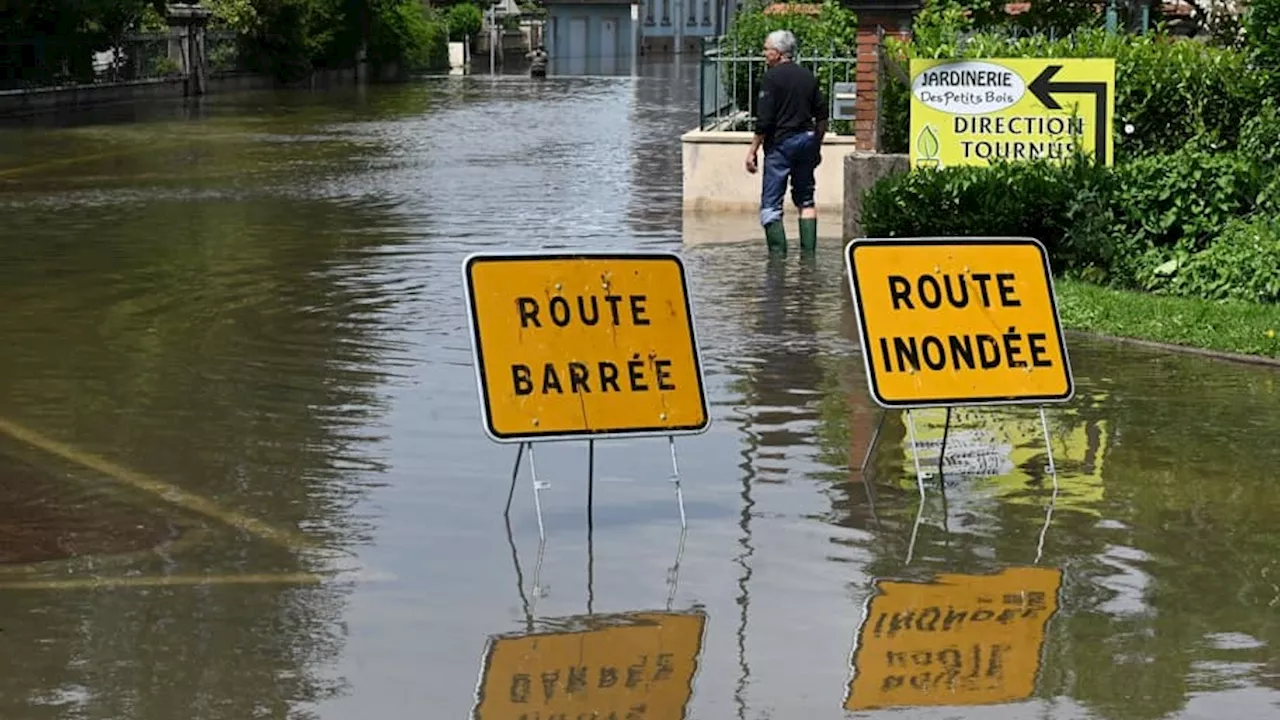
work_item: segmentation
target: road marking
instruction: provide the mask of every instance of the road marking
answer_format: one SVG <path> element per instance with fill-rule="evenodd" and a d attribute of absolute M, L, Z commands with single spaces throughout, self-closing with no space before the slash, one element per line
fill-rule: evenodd
<path fill-rule="evenodd" d="M 0 177 L 7 177 L 41 169 L 104 159 L 112 157 L 137 153 L 146 150 L 153 150 L 154 148 L 131 147 L 126 149 L 109 151 L 100 153 L 48 160 L 41 162 L 23 166 L 0 169 Z"/>
<path fill-rule="evenodd" d="M 312 540 L 299 532 L 276 527 L 228 508 L 176 486 L 122 466 L 110 460 L 51 438 L 0 416 L 0 431 L 24 443 L 107 476 L 125 485 L 151 494 L 162 500 L 192 512 L 200 514 L 289 549 L 300 549 L 314 546 Z"/>

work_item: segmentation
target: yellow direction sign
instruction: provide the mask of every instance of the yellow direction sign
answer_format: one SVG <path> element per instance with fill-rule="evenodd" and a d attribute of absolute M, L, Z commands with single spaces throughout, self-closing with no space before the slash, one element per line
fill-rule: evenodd
<path fill-rule="evenodd" d="M 1054 568 L 1012 567 L 993 575 L 941 575 L 932 583 L 879 581 L 859 631 L 851 662 L 853 675 L 844 701 L 848 711 L 898 707 L 987 705 L 1027 698 L 1034 692 L 1048 621 L 1057 610 L 1062 571 Z"/>
<path fill-rule="evenodd" d="M 587 617 L 582 628 L 558 632 L 504 635 L 490 638 L 481 671 L 471 720 L 549 720 L 553 718 L 594 718 L 598 720 L 631 720 L 635 718 L 657 718 L 675 720 L 685 717 L 704 637 L 706 615 L 695 612 L 654 612 Z"/>
<path fill-rule="evenodd" d="M 846 247 L 846 260 L 871 394 L 880 406 L 901 408 L 970 405 L 1040 404 L 1069 401 L 1074 393 L 1074 383 L 1059 320 L 1047 254 L 1042 244 L 1032 238 L 855 238 Z"/>
<path fill-rule="evenodd" d="M 709 413 L 685 270 L 679 256 L 671 253 L 614 253 L 554 254 L 476 254 L 465 259 L 464 274 L 473 339 L 473 349 L 486 431 L 497 442 L 517 442 L 607 436 L 645 436 L 691 434 L 704 431 L 709 425 Z"/>
<path fill-rule="evenodd" d="M 910 161 L 913 168 L 933 168 L 960 165 L 987 165 L 996 160 L 1059 160 L 1072 156 L 1076 147 L 1112 166 L 1114 155 L 1115 61 L 1111 58 L 1066 59 L 1021 58 L 1017 59 L 912 59 L 910 63 L 911 88 L 910 111 Z"/>

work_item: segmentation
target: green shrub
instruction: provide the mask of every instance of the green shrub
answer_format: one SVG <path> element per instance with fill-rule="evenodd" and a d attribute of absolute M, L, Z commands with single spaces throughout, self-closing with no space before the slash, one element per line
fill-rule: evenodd
<path fill-rule="evenodd" d="M 464 2 L 451 6 L 447 12 L 446 17 L 450 39 L 454 41 L 462 41 L 479 33 L 483 27 L 483 13 L 479 7 L 469 2 Z"/>
<path fill-rule="evenodd" d="M 1031 236 L 1047 245 L 1055 266 L 1087 264 L 1094 261 L 1091 249 L 1077 247 L 1068 233 L 1080 217 L 1096 217 L 1097 209 L 1089 206 L 1093 197 L 1105 202 L 1110 194 L 1108 171 L 1082 159 L 1057 165 L 1046 160 L 1014 163 L 1003 162 L 987 167 L 958 166 L 928 171 L 917 171 L 884 178 L 869 189 L 863 197 L 862 222 L 867 235 L 888 237 L 934 235 L 967 236 Z"/>
<path fill-rule="evenodd" d="M 1264 184 L 1265 175 L 1259 164 L 1240 152 L 1218 153 L 1194 146 L 1173 154 L 1141 158 L 1106 169 L 1080 154 L 1063 164 L 1046 161 L 995 164 L 989 167 L 955 167 L 909 173 L 883 179 L 868 190 L 863 199 L 862 222 L 869 236 L 951 235 L 1015 235 L 1036 237 L 1048 247 L 1055 269 L 1068 275 L 1123 288 L 1155 290 L 1167 286 L 1171 259 L 1185 258 L 1208 247 L 1220 230 L 1236 218 L 1252 214 L 1280 186 Z"/>
<path fill-rule="evenodd" d="M 1220 148 L 1235 148 L 1243 120 L 1255 114 L 1263 93 L 1263 74 L 1251 68 L 1245 52 L 1157 35 L 1108 34 L 1102 29 L 1083 29 L 1055 41 L 1042 36 L 1014 38 L 995 32 L 977 33 L 959 45 L 956 32 L 948 32 L 947 21 L 935 17 L 947 11 L 943 8 L 933 10 L 935 18 L 921 17 L 945 29 L 931 32 L 912 42 L 886 41 L 886 53 L 907 72 L 910 58 L 1045 57 L 1083 58 L 1108 57 L 1116 59 L 1116 153 L 1118 159 L 1176 150 L 1197 138 Z M 886 152 L 907 152 L 910 87 L 887 76 L 882 91 L 882 136 Z"/>
<path fill-rule="evenodd" d="M 1266 74 L 1269 93 L 1273 96 L 1280 94 L 1280 0 L 1251 0 L 1246 11 L 1244 23 L 1246 47 L 1255 64 Z"/>
<path fill-rule="evenodd" d="M 1247 120 L 1242 128 L 1239 146 L 1242 153 L 1256 161 L 1264 167 L 1280 170 L 1280 105 L 1275 97 L 1267 97 L 1257 115 Z"/>
<path fill-rule="evenodd" d="M 1280 215 L 1258 215 L 1251 218 L 1233 220 L 1205 250 L 1192 254 L 1177 268 L 1168 285 L 1168 292 L 1212 300 L 1242 300 L 1265 303 L 1280 303 Z"/>
<path fill-rule="evenodd" d="M 760 57 L 746 68 L 744 63 L 737 63 L 737 74 L 732 74 L 726 69 L 721 80 L 728 85 L 738 107 L 747 110 L 754 116 L 758 89 L 766 67 L 761 54 L 764 40 L 771 31 L 782 29 L 790 30 L 797 39 L 797 61 L 814 69 L 805 59 L 816 57 L 856 57 L 857 20 L 855 15 L 836 0 L 823 0 L 819 14 L 815 17 L 799 12 L 768 14 L 763 12 L 767 4 L 761 0 L 752 0 L 736 17 L 724 41 L 723 49 L 733 57 Z M 816 68 L 819 81 L 829 102 L 833 82 L 853 81 L 852 67 L 845 78 L 844 67 L 827 63 Z M 830 124 L 833 131 L 842 134 L 852 134 L 852 124 L 848 121 L 835 121 Z"/>
<path fill-rule="evenodd" d="M 1113 206 L 1124 231 L 1140 237 L 1152 247 L 1175 247 L 1191 251 L 1201 250 L 1231 219 L 1251 213 L 1264 186 L 1264 175 L 1259 165 L 1240 152 L 1217 153 L 1201 148 L 1189 147 L 1175 153 L 1141 158 L 1116 166 Z"/>

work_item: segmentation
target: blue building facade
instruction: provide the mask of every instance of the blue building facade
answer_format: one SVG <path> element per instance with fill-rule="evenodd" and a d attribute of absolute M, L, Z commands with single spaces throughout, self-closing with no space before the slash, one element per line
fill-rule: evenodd
<path fill-rule="evenodd" d="M 612 2 L 582 2 L 575 0 L 549 0 L 545 3 L 547 14 L 544 30 L 546 47 L 549 58 L 549 73 L 559 75 L 613 75 L 630 74 L 634 47 L 636 47 L 637 26 L 632 19 L 633 7 L 630 3 Z"/>

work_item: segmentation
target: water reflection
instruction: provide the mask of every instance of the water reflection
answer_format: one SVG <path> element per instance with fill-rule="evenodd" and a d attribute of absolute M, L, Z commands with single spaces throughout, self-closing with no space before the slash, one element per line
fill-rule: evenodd
<path fill-rule="evenodd" d="M 870 598 L 852 658 L 853 675 L 844 708 L 851 711 L 896 707 L 988 705 L 1029 698 L 1033 694 L 1040 666 L 1047 625 L 1057 610 L 1063 571 L 1055 568 L 1015 567 L 990 575 L 945 574 L 927 583 L 877 581 L 874 595 Z"/>
<path fill-rule="evenodd" d="M 491 636 L 486 647 L 472 717 L 478 720 L 514 720 L 521 717 L 553 717 L 644 718 L 684 718 L 693 692 L 706 624 L 706 614 L 695 610 L 680 612 L 633 612 L 545 619 L 540 622 L 541 631 Z"/>
<path fill-rule="evenodd" d="M 726 618 L 698 630 L 697 692 L 679 712 L 708 717 L 846 717 L 851 644 L 863 622 L 873 578 L 887 579 L 887 598 L 956 577 L 962 588 L 1025 566 L 1062 573 L 1057 612 L 1045 630 L 1038 680 L 1029 694 L 1007 656 L 1001 705 L 924 706 L 912 654 L 873 677 L 873 637 L 857 655 L 875 693 L 901 675 L 899 708 L 859 711 L 869 716 L 1070 718 L 1272 717 L 1279 687 L 1279 519 L 1280 387 L 1276 373 L 1071 338 L 1079 399 L 1049 415 L 1059 478 L 1056 500 L 1034 411 L 980 411 L 956 417 L 942 489 L 934 480 L 921 507 L 899 414 L 889 415 L 870 467 L 857 474 L 878 416 L 867 395 L 837 243 L 824 236 L 816 262 L 768 262 L 750 218 L 741 244 L 699 244 L 680 214 L 679 137 L 696 114 L 696 65 L 671 63 L 625 78 L 449 77 L 355 93 L 273 93 L 209 100 L 197 116 L 158 113 L 144 122 L 6 131 L 0 146 L 0 197 L 9 229 L 0 252 L 1 417 L 80 452 L 56 454 L 11 437 L 0 437 L 14 513 L 61 552 L 92 546 L 103 554 L 66 558 L 8 545 L 0 580 L 6 647 L 0 717 L 407 717 L 425 707 L 456 717 L 474 706 L 475 653 L 494 634 L 516 649 L 586 641 L 588 632 L 665 625 L 668 612 Z M 496 452 L 481 432 L 459 275 L 462 257 L 476 249 L 673 247 L 685 244 L 714 420 L 712 432 L 679 443 L 690 517 L 680 582 L 646 621 L 637 619 L 676 549 L 678 510 L 664 485 L 671 461 L 659 441 L 599 444 L 594 538 L 583 532 L 583 447 L 538 449 L 539 471 L 549 477 L 547 558 L 523 604 L 504 570 L 514 547 L 499 527 L 513 452 Z M 335 565 L 390 569 L 395 586 L 345 585 L 326 579 Z M 275 542 L 218 519 L 227 512 L 257 518 L 308 542 Z M 201 585 L 67 585 L 64 579 L 205 578 Z M 525 485 L 512 520 L 520 538 L 537 537 Z M 930 450 L 942 415 L 922 412 L 917 427 Z M 88 454 L 158 484 L 119 482 Z M 175 503 L 163 486 L 185 489 L 212 504 Z M 491 697 L 510 699 L 513 676 L 496 674 Z M 547 691 L 530 665 L 529 701 Z M 634 659 L 609 657 L 622 683 Z"/>

